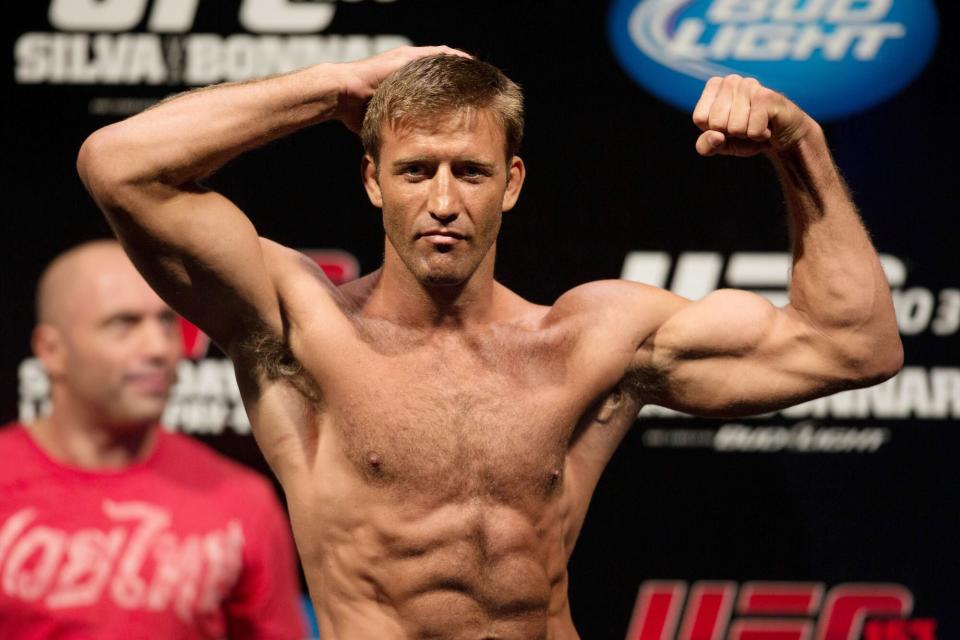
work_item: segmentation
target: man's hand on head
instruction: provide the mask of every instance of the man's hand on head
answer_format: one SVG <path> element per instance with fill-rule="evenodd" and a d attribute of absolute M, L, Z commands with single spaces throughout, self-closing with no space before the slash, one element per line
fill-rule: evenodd
<path fill-rule="evenodd" d="M 393 49 L 369 58 L 354 62 L 337 65 L 341 74 L 341 88 L 335 117 L 343 122 L 351 130 L 359 134 L 367 104 L 382 81 L 395 71 L 411 61 L 424 57 L 443 54 L 471 57 L 465 52 L 445 46 L 429 46 L 417 47 L 407 46 Z"/>
<path fill-rule="evenodd" d="M 777 152 L 788 150 L 819 126 L 795 104 L 782 95 L 761 85 L 757 80 L 733 74 L 725 77 L 713 77 L 707 83 L 693 113 L 693 121 L 702 132 L 696 143 L 696 149 L 702 156 L 723 155 L 746 157 L 770 151 Z"/>

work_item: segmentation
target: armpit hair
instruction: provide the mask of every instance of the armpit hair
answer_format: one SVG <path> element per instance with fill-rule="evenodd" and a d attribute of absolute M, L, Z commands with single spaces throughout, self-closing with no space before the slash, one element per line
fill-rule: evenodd
<path fill-rule="evenodd" d="M 642 404 L 646 404 L 659 397 L 665 389 L 665 384 L 662 375 L 651 368 L 638 368 L 630 371 L 621 379 L 619 386 L 623 392 L 634 398 Z"/>
<path fill-rule="evenodd" d="M 244 359 L 256 367 L 258 373 L 270 381 L 284 380 L 311 402 L 319 402 L 321 398 L 318 386 L 300 362 L 293 354 L 285 340 L 267 330 L 262 330 L 253 333 L 241 346 Z"/>

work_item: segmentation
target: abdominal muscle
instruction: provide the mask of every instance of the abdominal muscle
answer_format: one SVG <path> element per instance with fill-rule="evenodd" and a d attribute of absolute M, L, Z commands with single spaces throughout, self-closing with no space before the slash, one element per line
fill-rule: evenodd
<path fill-rule="evenodd" d="M 400 487 L 372 486 L 357 477 L 350 478 L 350 469 L 332 460 L 322 484 L 304 493 L 288 491 L 288 495 L 313 496 L 290 504 L 294 530 L 324 640 L 395 639 L 468 639 L 565 640 L 577 638 L 568 609 L 566 564 L 569 556 L 565 536 L 567 513 L 562 486 L 549 497 L 517 496 L 507 500 L 487 495 L 460 496 L 426 495 L 421 491 L 409 492 Z"/>

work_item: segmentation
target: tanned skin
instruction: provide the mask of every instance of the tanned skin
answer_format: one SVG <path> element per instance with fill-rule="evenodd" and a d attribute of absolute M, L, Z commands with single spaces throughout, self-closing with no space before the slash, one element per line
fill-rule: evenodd
<path fill-rule="evenodd" d="M 517 202 L 526 170 L 520 157 L 505 158 L 504 133 L 487 111 L 457 112 L 399 129 L 383 127 L 380 157 L 363 159 L 363 182 L 371 202 L 384 211 L 385 259 L 380 270 L 337 288 L 303 255 L 259 237 L 249 219 L 224 196 L 198 188 L 197 181 L 244 151 L 324 120 L 339 120 L 357 131 L 366 103 L 381 80 L 410 60 L 426 55 L 463 53 L 442 47 L 403 48 L 357 63 L 315 66 L 286 76 L 192 92 L 93 134 L 80 149 L 79 173 L 140 270 L 166 301 L 204 329 L 232 358 L 257 441 L 286 491 L 297 543 L 325 640 L 432 638 L 577 639 L 567 600 L 567 565 L 597 480 L 642 405 L 651 403 L 708 416 L 734 416 L 769 411 L 842 389 L 873 384 L 896 373 L 903 359 L 889 292 L 878 258 L 830 157 L 820 126 L 784 97 L 740 76 L 710 79 L 694 114 L 702 156 L 767 154 L 780 173 L 792 227 L 794 259 L 790 305 L 779 309 L 749 292 L 723 290 L 694 303 L 657 288 L 621 281 L 594 282 L 574 288 L 548 307 L 532 304 L 494 281 L 493 266 L 501 215 Z"/>

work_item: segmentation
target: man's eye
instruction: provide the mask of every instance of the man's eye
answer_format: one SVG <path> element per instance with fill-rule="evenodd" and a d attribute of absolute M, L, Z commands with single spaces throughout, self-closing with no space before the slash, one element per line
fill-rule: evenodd
<path fill-rule="evenodd" d="M 419 165 L 410 165 L 405 168 L 405 174 L 413 176 L 421 176 L 425 174 L 425 171 L 423 167 Z"/>
<path fill-rule="evenodd" d="M 122 315 L 124 316 L 118 316 L 110 320 L 110 324 L 114 326 L 121 327 L 131 326 L 135 324 L 138 319 L 134 316 Z"/>
<path fill-rule="evenodd" d="M 490 174 L 488 170 L 481 166 L 473 165 L 464 165 L 460 170 L 460 175 L 467 178 L 479 178 L 487 176 Z"/>
<path fill-rule="evenodd" d="M 108 320 L 104 326 L 111 332 L 120 333 L 124 333 L 128 331 L 137 324 L 138 320 L 137 316 L 127 315 L 118 315 Z"/>

